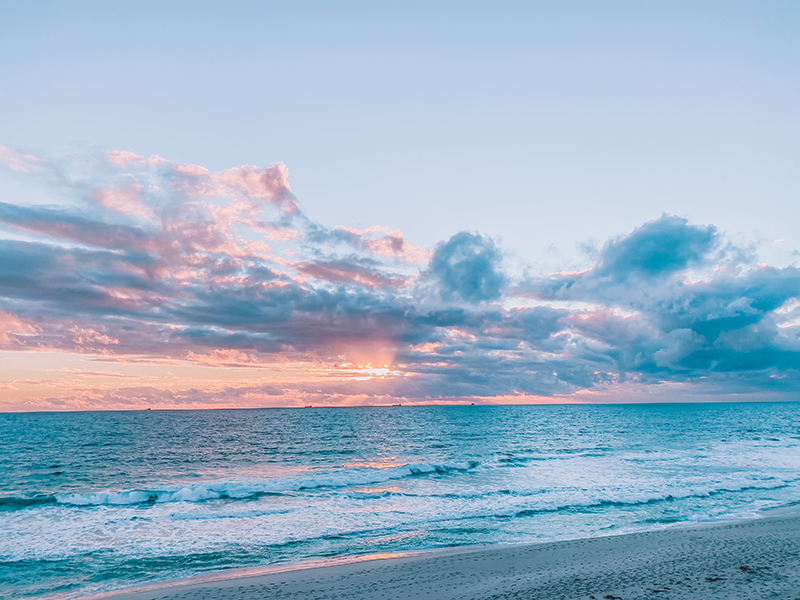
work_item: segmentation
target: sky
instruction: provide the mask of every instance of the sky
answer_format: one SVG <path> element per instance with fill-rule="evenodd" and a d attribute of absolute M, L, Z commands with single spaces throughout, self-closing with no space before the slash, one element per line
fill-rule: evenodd
<path fill-rule="evenodd" d="M 62 410 L 442 403 L 552 403 L 800 399 L 800 112 L 800 5 L 792 2 L 618 2 L 190 3 L 18 2 L 3 2 L 0 23 L 0 343 L 0 410 Z"/>

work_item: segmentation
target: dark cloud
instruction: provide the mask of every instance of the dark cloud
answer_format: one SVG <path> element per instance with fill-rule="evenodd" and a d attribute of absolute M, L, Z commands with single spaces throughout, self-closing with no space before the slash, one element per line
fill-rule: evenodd
<path fill-rule="evenodd" d="M 166 249 L 162 241 L 149 234 L 140 227 L 127 225 L 112 224 L 84 217 L 65 210 L 43 207 L 23 207 L 0 202 L 0 222 L 4 222 L 20 229 L 45 235 L 53 238 L 73 241 L 92 246 L 114 249 L 124 249 L 159 252 Z"/>
<path fill-rule="evenodd" d="M 140 253 L 118 253 L 101 250 L 62 247 L 40 243 L 0 240 L 0 294 L 9 300 L 45 305 L 49 314 L 68 316 L 77 313 L 101 317 L 123 313 L 140 314 L 143 308 L 151 308 L 159 304 L 159 294 L 166 291 L 165 285 L 145 275 L 149 265 L 148 256 Z M 114 289 L 127 289 L 131 292 L 124 296 L 112 293 Z"/>

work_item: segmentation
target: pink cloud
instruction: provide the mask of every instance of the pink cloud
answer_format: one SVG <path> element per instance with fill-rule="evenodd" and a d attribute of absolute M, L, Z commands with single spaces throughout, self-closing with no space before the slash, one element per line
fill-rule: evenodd
<path fill-rule="evenodd" d="M 118 188 L 104 188 L 95 193 L 94 197 L 97 202 L 108 209 L 118 212 L 136 215 L 151 220 L 155 217 L 153 211 L 144 205 L 139 192 L 144 188 L 141 184 L 134 184 L 126 189 Z"/>
<path fill-rule="evenodd" d="M 28 154 L 23 154 L 15 149 L 0 145 L 0 163 L 4 164 L 12 170 L 24 173 L 30 173 L 41 169 L 41 164 L 47 161 L 34 155 Z"/>
<path fill-rule="evenodd" d="M 69 330 L 72 335 L 72 341 L 79 346 L 97 347 L 98 346 L 115 346 L 119 344 L 119 340 L 108 335 L 96 331 L 90 327 L 78 327 L 76 326 Z"/>
<path fill-rule="evenodd" d="M 71 338 L 74 343 L 80 346 L 115 345 L 120 344 L 119 339 L 100 333 L 91 328 L 83 328 L 76 326 L 70 329 Z"/>
<path fill-rule="evenodd" d="M 368 234 L 382 232 L 387 231 L 388 227 L 377 225 L 379 226 L 372 226 L 368 228 L 364 229 L 360 229 L 352 227 L 344 226 L 337 226 L 337 229 L 350 233 L 356 236 L 363 236 Z"/>
<path fill-rule="evenodd" d="M 123 168 L 125 168 L 129 165 L 138 166 L 158 166 L 166 162 L 166 159 L 156 155 L 152 155 L 148 158 L 138 155 L 132 152 L 126 151 L 113 150 L 106 153 L 108 162 L 113 165 Z"/>
<path fill-rule="evenodd" d="M 173 167 L 175 171 L 182 175 L 193 177 L 204 177 L 210 175 L 210 171 L 206 168 L 199 165 L 191 164 L 180 164 Z"/>
<path fill-rule="evenodd" d="M 298 231 L 288 228 L 280 228 L 268 223 L 255 223 L 249 224 L 253 231 L 261 233 L 269 240 L 274 241 L 290 241 L 297 238 L 299 235 Z"/>
<path fill-rule="evenodd" d="M 408 279 L 396 277 L 388 277 L 378 272 L 355 266 L 330 263 L 304 263 L 296 266 L 298 271 L 311 277 L 336 283 L 349 282 L 375 289 L 386 286 L 401 288 L 408 283 Z"/>
<path fill-rule="evenodd" d="M 364 240 L 365 245 L 375 254 L 392 257 L 398 257 L 410 262 L 418 262 L 427 261 L 431 254 L 418 247 L 405 242 L 402 233 L 397 230 L 387 232 L 382 238 L 377 240 L 367 239 Z"/>
<path fill-rule="evenodd" d="M 280 162 L 263 169 L 250 165 L 232 168 L 213 174 L 200 165 L 184 164 L 174 166 L 175 172 L 187 178 L 187 180 L 176 182 L 176 186 L 181 188 L 189 195 L 212 197 L 222 197 L 232 195 L 240 195 L 253 200 L 265 200 L 277 204 L 287 212 L 295 212 L 298 206 L 291 192 L 291 188 L 288 182 L 288 168 Z"/>
<path fill-rule="evenodd" d="M 184 203 L 182 214 L 170 218 L 164 225 L 165 236 L 173 240 L 170 249 L 189 253 L 206 252 L 240 258 L 251 257 L 265 259 L 272 253 L 270 247 L 262 241 L 246 241 L 233 233 L 239 225 L 249 226 L 255 230 L 255 225 L 265 225 L 259 223 L 257 217 L 261 213 L 261 209 L 257 204 L 243 200 L 238 200 L 222 206 L 199 203 Z"/>
<path fill-rule="evenodd" d="M 188 351 L 187 360 L 208 366 L 215 367 L 235 367 L 246 366 L 251 368 L 260 364 L 261 361 L 256 357 L 252 355 L 235 349 L 226 348 L 224 349 L 215 349 L 212 353 L 202 354 Z"/>
<path fill-rule="evenodd" d="M 16 334 L 29 334 L 36 333 L 37 329 L 33 326 L 21 320 L 17 315 L 0 310 L 0 345 L 20 344 L 20 341 Z"/>
<path fill-rule="evenodd" d="M 213 179 L 231 187 L 238 189 L 246 196 L 254 199 L 273 200 L 282 198 L 286 193 L 291 191 L 288 182 L 288 168 L 282 163 L 278 163 L 262 170 L 250 165 L 231 168 L 212 176 Z"/>
<path fill-rule="evenodd" d="M 374 226 L 364 229 L 342 226 L 338 226 L 337 229 L 344 231 L 360 239 L 360 243 L 371 252 L 378 255 L 394 258 L 398 258 L 410 262 L 424 262 L 430 259 L 430 253 L 405 242 L 402 232 L 398 230 L 390 230 L 383 226 Z M 380 238 L 374 239 L 366 236 L 379 233 L 384 233 Z"/>

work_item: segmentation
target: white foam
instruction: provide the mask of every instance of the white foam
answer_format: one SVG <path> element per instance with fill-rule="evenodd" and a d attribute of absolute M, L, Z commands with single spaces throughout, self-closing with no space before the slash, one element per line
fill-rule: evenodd
<path fill-rule="evenodd" d="M 466 471 L 478 465 L 474 462 L 459 462 L 441 465 L 425 463 L 383 469 L 377 468 L 359 468 L 316 473 L 312 475 L 286 478 L 222 480 L 181 485 L 159 485 L 152 489 L 123 491 L 107 491 L 65 494 L 56 494 L 57 503 L 78 506 L 115 505 L 129 505 L 150 502 L 160 503 L 173 502 L 197 502 L 224 498 L 245 499 L 267 494 L 274 494 L 320 488 L 337 488 L 381 483 L 410 476 L 455 471 Z"/>

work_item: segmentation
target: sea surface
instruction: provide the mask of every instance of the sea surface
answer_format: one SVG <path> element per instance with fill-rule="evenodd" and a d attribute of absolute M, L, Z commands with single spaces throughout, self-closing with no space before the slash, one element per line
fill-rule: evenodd
<path fill-rule="evenodd" d="M 757 517 L 765 510 L 800 506 L 800 403 L 566 406 L 469 406 L 0 414 L 0 598 L 72 598 L 93 592 L 233 568 L 464 545 L 537 542 Z"/>

